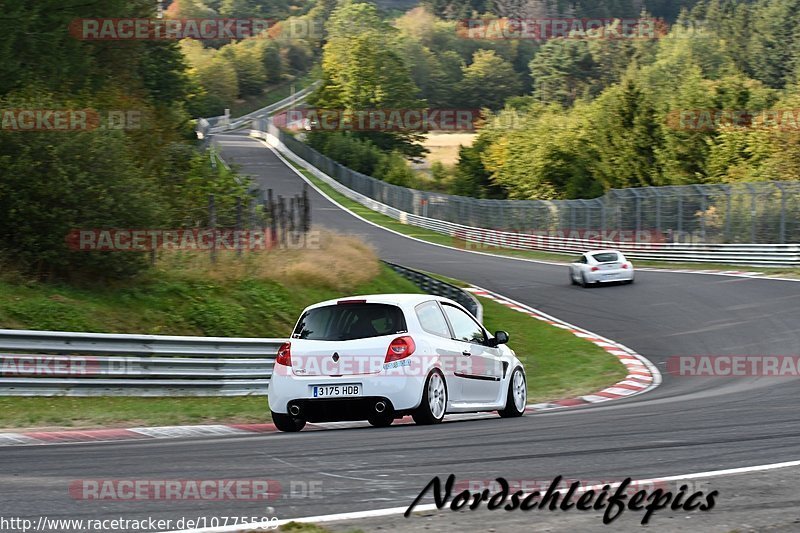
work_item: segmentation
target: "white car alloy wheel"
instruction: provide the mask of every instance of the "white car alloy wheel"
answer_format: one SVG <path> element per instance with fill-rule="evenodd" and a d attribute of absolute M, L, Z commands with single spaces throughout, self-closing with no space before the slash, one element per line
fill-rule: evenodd
<path fill-rule="evenodd" d="M 506 418 L 522 416 L 524 414 L 527 400 L 527 388 L 525 376 L 521 368 L 516 368 L 513 373 L 509 381 L 506 403 L 506 407 L 498 412 L 500 416 Z"/>
<path fill-rule="evenodd" d="M 441 377 L 439 373 L 433 373 L 429 381 L 428 388 L 428 400 L 431 413 L 435 419 L 441 419 L 444 414 L 446 406 L 446 391 L 443 379 Z"/>
<path fill-rule="evenodd" d="M 423 397 L 419 407 L 412 415 L 413 420 L 420 425 L 426 425 L 439 423 L 443 420 L 447 407 L 447 386 L 443 376 L 439 370 L 434 370 L 429 375 L 425 384 Z"/>
<path fill-rule="evenodd" d="M 514 374 L 512 382 L 512 386 L 514 401 L 517 410 L 522 411 L 525 409 L 527 394 L 525 380 L 521 371 L 517 370 Z"/>

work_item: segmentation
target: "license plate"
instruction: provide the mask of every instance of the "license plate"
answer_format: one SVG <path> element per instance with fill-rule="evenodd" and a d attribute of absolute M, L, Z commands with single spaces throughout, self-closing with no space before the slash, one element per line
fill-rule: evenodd
<path fill-rule="evenodd" d="M 343 385 L 312 386 L 312 397 L 317 398 L 342 397 L 346 397 L 361 396 L 361 386 L 358 384 L 345 384 Z"/>

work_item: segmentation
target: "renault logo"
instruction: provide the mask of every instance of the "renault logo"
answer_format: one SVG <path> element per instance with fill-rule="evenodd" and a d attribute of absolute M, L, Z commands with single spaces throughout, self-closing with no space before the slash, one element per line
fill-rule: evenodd
<path fill-rule="evenodd" d="M 334 353 L 332 356 L 333 361 L 337 363 L 340 358 L 340 357 L 338 353 Z"/>

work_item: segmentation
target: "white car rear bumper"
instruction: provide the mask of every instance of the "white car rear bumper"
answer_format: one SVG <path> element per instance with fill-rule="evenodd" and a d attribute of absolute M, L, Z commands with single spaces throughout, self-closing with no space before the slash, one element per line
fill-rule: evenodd
<path fill-rule="evenodd" d="M 349 404 L 356 405 L 379 399 L 387 400 L 395 411 L 408 411 L 418 407 L 422 397 L 422 392 L 427 375 L 404 375 L 393 369 L 388 372 L 384 371 L 378 374 L 345 375 L 340 377 L 320 376 L 307 376 L 287 375 L 276 372 L 270 380 L 268 399 L 270 411 L 280 413 L 287 413 L 291 402 L 304 406 L 324 403 L 330 405 L 331 409 L 342 408 L 346 410 Z M 313 386 L 337 386 L 359 384 L 359 395 L 333 398 L 314 398 Z"/>

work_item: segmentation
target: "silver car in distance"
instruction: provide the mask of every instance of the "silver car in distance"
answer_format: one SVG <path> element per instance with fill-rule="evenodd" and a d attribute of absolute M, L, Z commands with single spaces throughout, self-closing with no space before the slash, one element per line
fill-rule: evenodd
<path fill-rule="evenodd" d="M 571 285 L 579 284 L 584 288 L 602 283 L 619 282 L 629 284 L 634 283 L 634 266 L 619 250 L 597 250 L 583 253 L 578 259 L 569 265 L 569 274 Z"/>

